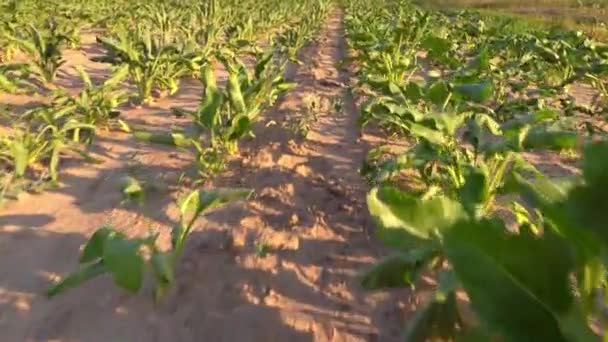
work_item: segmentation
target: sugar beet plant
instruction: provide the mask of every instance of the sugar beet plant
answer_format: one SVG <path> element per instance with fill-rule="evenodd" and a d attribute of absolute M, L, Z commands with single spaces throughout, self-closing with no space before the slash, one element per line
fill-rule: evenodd
<path fill-rule="evenodd" d="M 297 50 L 312 38 L 312 33 L 316 31 L 329 10 L 329 6 L 320 2 L 312 2 L 310 5 L 315 14 L 305 21 L 299 30 L 280 33 L 269 48 L 262 50 L 251 44 L 241 50 L 224 47 L 207 56 L 207 63 L 202 66 L 199 78 L 205 88 L 198 110 L 190 111 L 179 108 L 173 108 L 174 114 L 181 116 L 186 115 L 192 119 L 192 127 L 184 132 L 158 133 L 154 134 L 141 131 L 134 132 L 135 137 L 141 140 L 172 145 L 182 148 L 189 148 L 195 152 L 195 165 L 200 175 L 206 178 L 222 170 L 227 156 L 234 154 L 238 151 L 238 142 L 248 136 L 253 136 L 253 124 L 264 110 L 273 105 L 279 96 L 292 88 L 295 84 L 284 80 L 284 71 L 289 60 L 293 61 Z M 214 62 L 220 62 L 229 75 L 224 85 L 218 85 Z M 248 53 L 254 62 L 244 63 L 240 54 Z"/>
<path fill-rule="evenodd" d="M 128 91 L 124 89 L 120 89 L 129 72 L 128 67 L 124 66 L 119 68 L 106 80 L 100 84 L 94 84 L 89 75 L 83 68 L 77 67 L 76 69 L 82 80 L 84 85 L 81 91 L 76 95 L 71 95 L 66 91 L 57 91 L 53 99 L 52 105 L 57 108 L 61 108 L 69 113 L 81 122 L 98 127 L 108 127 L 111 119 L 117 118 L 120 114 L 118 107 L 128 99 Z"/>
<path fill-rule="evenodd" d="M 234 201 L 248 198 L 251 194 L 251 190 L 241 189 L 218 189 L 210 191 L 194 191 L 190 193 L 178 204 L 180 211 L 180 217 L 171 230 L 171 248 L 163 251 L 156 243 L 159 234 L 152 234 L 146 237 L 136 238 L 128 238 L 122 233 L 108 226 L 104 226 L 96 231 L 85 245 L 79 260 L 80 264 L 78 269 L 53 285 L 48 291 L 49 296 L 55 296 L 67 290 L 78 286 L 94 278 L 104 274 L 110 274 L 116 285 L 131 292 L 138 292 L 142 286 L 145 272 L 151 272 L 155 281 L 155 298 L 160 301 L 176 278 L 176 269 L 185 247 L 188 238 L 200 216 L 215 208 L 220 207 Z"/>
<path fill-rule="evenodd" d="M 114 38 L 98 38 L 98 42 L 106 49 L 106 55 L 99 58 L 94 58 L 95 61 L 109 63 L 113 65 L 128 67 L 131 80 L 137 88 L 137 101 L 141 104 L 149 103 L 152 99 L 153 90 L 168 90 L 171 95 L 178 90 L 178 83 L 181 77 L 186 76 L 190 70 L 188 66 L 197 60 L 197 55 L 187 56 L 178 44 L 167 44 L 155 37 L 148 31 L 123 31 Z"/>
<path fill-rule="evenodd" d="M 68 36 L 59 30 L 57 24 L 52 21 L 48 21 L 43 28 L 31 26 L 24 31 L 25 33 L 23 37 L 16 36 L 5 33 L 5 38 L 17 46 L 27 54 L 30 60 L 29 66 L 33 75 L 35 75 L 42 83 L 46 85 L 53 82 L 59 69 L 65 62 L 62 57 L 62 50 L 68 42 Z"/>
<path fill-rule="evenodd" d="M 606 273 L 602 257 L 606 246 L 600 242 L 602 232 L 594 218 L 603 216 L 603 209 L 586 201 L 606 201 L 595 189 L 604 181 L 600 175 L 601 156 L 608 152 L 607 143 L 590 143 L 584 115 L 599 112 L 585 109 L 567 92 L 574 82 L 585 82 L 603 75 L 603 48 L 583 36 L 559 30 L 548 33 L 511 31 L 511 21 L 486 24 L 480 14 L 465 12 L 444 14 L 419 8 L 406 1 L 387 1 L 381 6 L 360 1 L 347 2 L 346 24 L 348 43 L 353 50 L 360 81 L 356 91 L 365 101 L 361 108 L 361 126 L 376 125 L 408 142 L 405 151 L 383 146 L 371 151 L 361 170 L 373 188 L 367 196 L 368 208 L 377 221 L 379 239 L 397 251 L 365 274 L 361 283 L 367 288 L 430 286 L 424 282 L 429 274 L 437 280 L 434 293 L 428 296 L 405 327 L 405 341 L 443 339 L 592 341 L 604 326 L 606 308 L 603 303 Z M 560 151 L 577 150 L 584 146 L 583 176 L 566 179 L 551 179 L 526 160 L 524 152 L 544 150 Z"/>
<path fill-rule="evenodd" d="M 134 133 L 135 137 L 142 140 L 182 147 L 192 148 L 196 154 L 195 163 L 200 175 L 210 175 L 218 172 L 223 168 L 225 157 L 237 152 L 239 139 L 252 135 L 252 125 L 263 110 L 274 103 L 279 95 L 290 89 L 295 85 L 284 80 L 283 76 L 286 60 L 274 60 L 274 48 L 266 52 L 257 53 L 256 64 L 252 67 L 248 67 L 238 58 L 231 53 L 225 51 L 218 56 L 228 72 L 228 80 L 224 86 L 220 87 L 217 82 L 217 78 L 211 65 L 203 66 L 201 78 L 204 86 L 204 91 L 199 108 L 195 112 L 177 108 L 172 109 L 177 115 L 187 115 L 193 120 L 191 129 L 186 133 L 179 132 L 154 134 L 140 131 Z"/>
<path fill-rule="evenodd" d="M 377 220 L 379 237 L 400 252 L 380 263 L 363 278 L 365 287 L 417 286 L 422 284 L 422 275 L 433 275 L 439 280 L 436 290 L 418 310 L 406 329 L 406 340 L 425 340 L 433 338 L 478 338 L 482 340 L 497 339 L 511 341 L 538 339 L 565 341 L 590 341 L 597 340 L 589 325 L 591 319 L 605 322 L 605 264 L 602 260 L 605 250 L 601 220 L 606 209 L 597 203 L 605 203 L 606 197 L 597 190 L 607 180 L 600 170 L 608 148 L 607 143 L 594 143 L 585 148 L 583 178 L 567 182 L 550 180 L 543 177 L 528 180 L 518 171 L 508 171 L 505 190 L 525 200 L 515 227 L 510 227 L 497 216 L 480 214 L 474 209 L 483 206 L 487 195 L 484 176 L 473 174 L 468 176 L 456 196 L 440 195 L 415 196 L 390 185 L 373 189 L 368 196 L 369 209 Z M 469 310 L 463 310 L 457 299 L 459 291 L 467 294 L 469 306 L 476 318 L 471 318 Z M 541 215 L 532 215 L 534 210 Z"/>

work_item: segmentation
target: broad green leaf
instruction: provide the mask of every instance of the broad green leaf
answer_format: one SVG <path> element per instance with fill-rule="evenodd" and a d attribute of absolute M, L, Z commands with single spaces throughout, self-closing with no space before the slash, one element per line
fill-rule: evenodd
<path fill-rule="evenodd" d="M 68 289 L 76 287 L 106 272 L 107 270 L 103 262 L 99 260 L 99 262 L 91 264 L 82 265 L 80 269 L 72 273 L 57 283 L 52 286 L 47 292 L 47 296 L 53 297 L 63 292 Z"/>
<path fill-rule="evenodd" d="M 571 290 L 570 275 L 574 267 L 574 260 L 565 242 L 547 230 L 541 238 L 527 233 L 509 234 L 503 222 L 484 220 L 479 222 L 471 221 L 461 221 L 445 232 L 444 247 L 453 269 L 470 299 L 472 307 L 481 319 L 493 331 L 499 332 L 508 341 L 546 341 L 593 340 L 594 336 L 589 329 L 585 317 L 580 313 Z"/>
<path fill-rule="evenodd" d="M 599 142 L 593 143 L 585 147 L 584 154 L 583 164 L 582 168 L 586 182 L 591 186 L 608 186 L 608 141 Z"/>
<path fill-rule="evenodd" d="M 157 280 L 168 283 L 172 282 L 174 280 L 173 259 L 173 255 L 171 252 L 167 252 L 153 251 L 151 258 L 151 263 L 156 276 Z"/>
<path fill-rule="evenodd" d="M 484 206 L 490 195 L 489 183 L 487 170 L 473 167 L 469 167 L 465 176 L 465 183 L 458 191 L 459 197 L 462 204 L 471 217 L 478 217 L 478 215 L 483 214 L 480 211 Z"/>
<path fill-rule="evenodd" d="M 429 128 L 420 124 L 414 123 L 409 123 L 409 129 L 412 134 L 418 138 L 424 139 L 435 145 L 444 145 L 447 140 L 445 135 L 441 131 Z"/>
<path fill-rule="evenodd" d="M 395 95 L 401 94 L 401 90 L 399 87 L 399 86 L 392 82 L 389 82 L 388 85 L 388 89 L 389 87 L 390 94 Z"/>
<path fill-rule="evenodd" d="M 94 261 L 102 257 L 103 253 L 103 248 L 106 239 L 111 233 L 115 233 L 108 227 L 102 227 L 95 232 L 91 237 L 85 246 L 81 254 L 79 261 L 81 263 L 86 263 Z"/>
<path fill-rule="evenodd" d="M 442 56 L 446 54 L 450 50 L 451 46 L 451 42 L 446 39 L 440 37 L 429 35 L 424 40 L 422 43 L 422 47 L 430 52 L 434 56 Z"/>
<path fill-rule="evenodd" d="M 604 247 L 608 242 L 608 231 L 606 228 L 606 224 L 608 217 L 608 196 L 606 192 L 606 185 L 608 185 L 608 178 L 605 167 L 608 163 L 608 142 L 594 143 L 586 147 L 584 152 L 583 173 L 585 184 L 577 186 L 569 192 L 569 196 L 564 200 L 562 205 L 551 208 L 553 214 L 552 218 L 556 221 L 558 227 L 564 226 L 570 228 L 571 231 L 592 231 L 603 240 Z"/>
<path fill-rule="evenodd" d="M 467 132 L 469 141 L 481 151 L 485 151 L 492 146 L 493 141 L 495 141 L 494 137 L 502 135 L 500 124 L 497 122 L 488 114 L 478 113 L 468 120 L 467 121 Z"/>
<path fill-rule="evenodd" d="M 424 96 L 422 88 L 416 83 L 414 82 L 409 82 L 405 88 L 403 93 L 406 98 L 410 101 L 417 103 Z"/>
<path fill-rule="evenodd" d="M 450 91 L 447 83 L 443 81 L 437 81 L 431 84 L 427 90 L 427 95 L 430 101 L 436 105 L 443 106 L 447 99 L 450 94 Z"/>
<path fill-rule="evenodd" d="M 462 96 L 463 100 L 479 103 L 483 103 L 487 101 L 492 97 L 493 93 L 493 87 L 492 82 L 487 82 L 472 84 L 466 84 L 458 85 L 454 86 L 454 92 Z"/>
<path fill-rule="evenodd" d="M 545 218 L 553 223 L 546 226 L 569 240 L 575 250 L 579 266 L 583 267 L 592 259 L 600 255 L 601 248 L 599 242 L 586 224 L 588 218 L 585 217 L 587 208 L 593 208 L 597 203 L 592 199 L 588 205 L 585 198 L 576 198 L 582 189 L 579 182 L 568 179 L 559 181 L 542 178 L 528 181 L 514 172 L 508 182 L 507 189 L 512 192 L 517 192 L 529 205 L 539 209 Z M 593 215 L 601 215 L 601 211 Z M 577 215 L 582 212 L 582 216 Z"/>
<path fill-rule="evenodd" d="M 455 135 L 456 131 L 471 115 L 468 113 L 444 112 L 446 113 L 439 113 L 427 114 L 425 122 L 431 122 L 437 129 L 445 132 L 449 135 Z"/>
<path fill-rule="evenodd" d="M 107 237 L 103 247 L 103 261 L 108 270 L 113 276 L 114 282 L 121 287 L 132 292 L 136 292 L 140 289 L 143 279 L 144 263 L 142 257 L 139 253 L 141 242 L 134 240 L 126 239 L 119 235 L 111 235 Z"/>
<path fill-rule="evenodd" d="M 190 193 L 181 201 L 180 208 L 182 215 L 192 213 L 196 216 L 207 211 L 221 206 L 237 200 L 248 199 L 253 193 L 253 191 L 249 189 L 237 188 L 219 188 L 211 191 L 204 191 L 196 190 Z"/>
<path fill-rule="evenodd" d="M 388 187 L 375 188 L 371 190 L 367 197 L 368 209 L 380 226 L 378 230 L 381 239 L 390 246 L 398 248 L 408 247 L 413 240 L 421 239 L 423 240 L 435 238 L 441 231 L 465 216 L 464 210 L 459 203 L 442 196 L 435 197 L 426 200 L 418 199 L 396 189 L 397 188 Z"/>
<path fill-rule="evenodd" d="M 545 131 L 536 129 L 532 129 L 526 135 L 523 143 L 523 147 L 529 149 L 550 149 L 555 150 L 572 149 L 580 145 L 580 137 L 577 133 L 573 132 Z"/>

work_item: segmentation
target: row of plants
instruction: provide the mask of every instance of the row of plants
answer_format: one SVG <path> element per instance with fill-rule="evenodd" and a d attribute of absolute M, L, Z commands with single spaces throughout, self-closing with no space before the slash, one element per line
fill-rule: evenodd
<path fill-rule="evenodd" d="M 377 236 L 396 252 L 372 268 L 361 280 L 365 288 L 406 287 L 432 290 L 405 326 L 405 341 L 441 339 L 527 341 L 597 341 L 605 326 L 606 244 L 604 226 L 606 196 L 600 189 L 607 182 L 605 158 L 608 152 L 602 128 L 606 96 L 604 89 L 606 47 L 581 34 L 557 29 L 550 32 L 515 30 L 512 20 L 486 22 L 477 12 L 441 12 L 424 10 L 407 1 L 387 0 L 380 4 L 354 0 L 345 2 L 346 33 L 358 79 L 355 90 L 361 101 L 361 126 L 374 125 L 408 146 L 404 150 L 384 145 L 372 150 L 360 171 L 373 188 L 367 195 L 368 209 L 377 222 Z M 562 178 L 542 172 L 526 158 L 527 153 L 570 155 L 581 164 L 582 174 Z M 597 93 L 594 103 L 584 103 L 571 94 L 584 83 Z"/>
<path fill-rule="evenodd" d="M 210 1 L 200 6 L 194 6 L 197 22 L 173 22 L 169 16 L 186 11 L 186 6 L 168 7 L 161 3 L 151 3 L 141 10 L 138 18 L 148 18 L 132 29 L 124 29 L 108 37 L 97 37 L 98 43 L 103 53 L 93 61 L 110 64 L 112 76 L 102 82 L 94 82 L 82 66 L 76 68 L 81 77 L 83 86 L 77 93 L 55 86 L 48 103 L 23 113 L 8 111 L 4 114 L 5 122 L 11 126 L 7 131 L 0 132 L 0 167 L 4 172 L 0 198 L 17 193 L 23 189 L 38 189 L 57 181 L 61 157 L 71 151 L 91 160 L 85 151 L 92 142 L 97 129 L 119 128 L 129 131 L 129 127 L 119 119 L 121 109 L 130 104 L 147 104 L 153 101 L 154 96 L 171 95 L 178 91 L 180 80 L 186 77 L 199 78 L 206 89 L 200 110 L 208 112 L 199 119 L 193 113 L 194 125 L 200 128 L 203 121 L 215 133 L 208 143 L 199 135 L 188 138 L 197 149 L 202 174 L 214 173 L 223 164 L 217 136 L 226 137 L 221 149 L 234 153 L 236 140 L 250 133 L 246 120 L 253 120 L 262 109 L 264 103 L 272 103 L 280 93 L 289 89 L 290 85 L 281 79 L 287 60 L 295 61 L 295 53 L 311 36 L 329 8 L 325 2 L 313 1 L 301 2 L 296 6 L 302 10 L 298 19 L 284 5 L 276 6 L 269 20 L 278 27 L 268 28 L 264 31 L 254 30 L 258 35 L 268 35 L 268 43 L 257 36 L 233 35 L 226 19 L 237 26 L 250 20 L 243 17 L 238 20 L 224 13 L 233 13 L 230 7 L 218 7 L 217 1 Z M 43 29 L 29 28 L 27 38 L 7 36 L 30 55 L 25 63 L 5 63 L 0 66 L 0 92 L 20 92 L 39 91 L 39 86 L 52 83 L 59 69 L 65 62 L 62 56 L 68 38 L 52 21 Z M 215 83 L 216 64 L 220 61 L 229 72 L 231 81 L 224 89 L 218 90 Z M 252 55 L 258 64 L 253 68 L 244 65 L 240 59 L 244 55 Z M 222 133 L 217 133 L 219 124 L 232 127 L 233 133 L 224 128 Z M 237 96 L 243 96 L 247 109 L 242 109 Z M 209 98 L 214 98 L 213 108 L 205 107 Z M 298 23 L 297 29 L 286 26 L 284 22 Z M 145 139 L 145 132 L 134 132 L 136 137 Z M 263 51 L 257 46 L 269 44 Z M 240 108 L 228 109 L 229 103 Z M 310 16 L 301 16 L 306 12 L 315 13 Z M 272 0 L 265 4 L 271 9 Z M 231 118 L 243 111 L 236 120 Z"/>
<path fill-rule="evenodd" d="M 98 41 L 107 52 L 99 61 L 115 64 L 129 64 L 133 81 L 137 84 L 140 100 L 144 102 L 149 101 L 152 86 L 157 83 L 164 89 L 174 93 L 177 88 L 176 80 L 186 75 L 196 75 L 206 56 L 220 45 L 234 48 L 241 48 L 255 42 L 265 41 L 279 33 L 298 27 L 301 22 L 315 19 L 298 15 L 307 11 L 314 1 L 309 1 L 293 4 L 272 0 L 256 2 L 252 1 L 219 5 L 217 0 L 204 2 L 187 1 L 170 4 L 161 1 L 145 2 L 107 2 L 101 1 L 87 2 L 94 6 L 123 6 L 109 9 L 115 20 L 110 27 L 100 28 L 99 23 L 88 15 L 83 15 L 82 22 L 74 20 L 75 14 L 69 15 L 64 11 L 47 18 L 48 8 L 43 11 L 35 3 L 14 1 L 6 6 L 6 15 L 0 18 L 0 63 L 0 92 L 14 92 L 28 89 L 17 86 L 32 76 L 43 86 L 52 86 L 59 69 L 65 62 L 61 52 L 67 48 L 77 49 L 85 22 L 89 26 L 85 29 L 98 34 Z M 26 55 L 27 63 L 13 63 L 14 56 Z M 62 6 L 83 6 L 80 1 L 65 2 Z M 157 75 L 161 73 L 171 75 L 168 79 Z"/>
<path fill-rule="evenodd" d="M 307 10 L 307 2 L 295 3 L 274 0 L 256 1 L 222 1 L 219 7 L 217 0 L 203 1 L 186 0 L 182 1 L 144 0 L 130 1 L 99 0 L 93 1 L 70 0 L 66 1 L 52 0 L 44 3 L 34 0 L 1 0 L 0 5 L 0 61 L 10 59 L 20 48 L 11 37 L 26 38 L 25 32 L 31 27 L 42 28 L 52 21 L 66 36 L 72 48 L 80 46 L 82 33 L 89 32 L 101 32 L 106 36 L 137 28 L 161 31 L 163 45 L 175 39 L 184 40 L 199 38 L 210 33 L 218 33 L 234 39 L 246 39 L 261 38 L 273 30 L 291 26 L 295 21 L 299 21 L 301 10 Z M 216 16 L 210 21 L 209 12 L 215 12 Z M 213 26 L 216 32 L 209 32 L 207 26 Z"/>
<path fill-rule="evenodd" d="M 309 15 L 300 19 L 296 28 L 276 30 L 268 43 L 259 44 L 250 40 L 236 44 L 223 39 L 215 40 L 197 45 L 198 52 L 190 54 L 178 53 L 183 60 L 185 55 L 194 57 L 188 61 L 187 73 L 195 72 L 204 89 L 197 109 L 193 111 L 181 108 L 172 108 L 173 115 L 191 118 L 186 128 L 165 132 L 150 132 L 131 127 L 126 122 L 120 122 L 121 128 L 132 134 L 137 140 L 173 146 L 182 152 L 194 154 L 193 165 L 199 181 L 205 181 L 225 169 L 227 159 L 238 151 L 239 140 L 254 136 L 253 125 L 262 113 L 276 102 L 280 95 L 290 90 L 295 84 L 284 79 L 286 65 L 297 62 L 297 51 L 312 39 L 332 7 L 327 1 L 307 1 L 294 4 L 292 8 L 299 8 Z M 78 269 L 53 285 L 48 292 L 48 296 L 55 296 L 103 274 L 110 274 L 117 286 L 131 292 L 140 291 L 146 273 L 150 271 L 155 282 L 155 300 L 161 300 L 175 280 L 176 268 L 186 245 L 187 238 L 196 224 L 196 220 L 207 211 L 237 200 L 246 199 L 253 193 L 247 189 L 217 189 L 210 191 L 194 191 L 188 193 L 177 201 L 181 216 L 171 231 L 171 247 L 165 251 L 157 244 L 158 234 L 142 237 L 129 238 L 119 231 L 107 226 L 98 229 L 87 242 L 80 256 Z M 147 74 L 142 58 L 149 58 L 154 45 L 138 45 L 145 50 L 131 50 L 126 33 L 120 41 L 99 39 L 107 52 L 100 61 L 111 63 L 117 67 L 116 75 L 130 75 L 135 84 L 139 83 L 135 78 Z M 160 78 L 154 79 L 162 83 L 167 71 L 159 71 Z M 171 42 L 168 54 L 174 53 L 175 44 Z M 163 68 L 164 63 L 151 62 L 155 67 Z M 107 118 L 112 119 L 113 110 L 109 110 Z M 222 80 L 222 73 L 227 73 L 227 80 Z M 159 37 L 144 39 L 149 42 Z M 211 10 L 209 16 L 215 16 Z M 136 31 L 132 35 L 141 34 Z"/>

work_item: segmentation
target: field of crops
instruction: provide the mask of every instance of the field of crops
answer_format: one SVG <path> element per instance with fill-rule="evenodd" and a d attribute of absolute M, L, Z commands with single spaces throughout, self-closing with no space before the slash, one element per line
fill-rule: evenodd
<path fill-rule="evenodd" d="M 0 339 L 4 341 L 600 341 L 608 320 L 606 277 L 608 237 L 608 144 L 606 137 L 608 106 L 608 46 L 580 32 L 558 27 L 526 25 L 514 17 L 451 9 L 442 11 L 407 0 L 227 0 L 49 0 L 0 0 Z"/>

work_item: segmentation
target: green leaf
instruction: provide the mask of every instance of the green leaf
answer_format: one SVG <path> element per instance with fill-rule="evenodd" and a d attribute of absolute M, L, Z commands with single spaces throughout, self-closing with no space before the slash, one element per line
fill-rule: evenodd
<path fill-rule="evenodd" d="M 228 96 L 234 113 L 240 114 L 246 112 L 246 105 L 243 96 L 240 83 L 239 82 L 238 73 L 234 72 L 229 67 L 229 73 L 227 87 Z"/>
<path fill-rule="evenodd" d="M 580 135 L 574 132 L 556 131 L 550 131 L 534 129 L 531 129 L 525 137 L 523 143 L 523 147 L 529 149 L 550 149 L 555 150 L 572 149 L 580 145 Z"/>
<path fill-rule="evenodd" d="M 450 50 L 451 46 L 451 42 L 448 40 L 440 37 L 429 35 L 424 39 L 422 43 L 422 47 L 427 50 L 434 56 L 442 56 L 446 54 Z"/>
<path fill-rule="evenodd" d="M 108 79 L 104 82 L 104 86 L 112 88 L 118 86 L 129 74 L 129 66 L 127 65 L 122 65 L 115 70 L 114 70 L 110 78 Z"/>
<path fill-rule="evenodd" d="M 52 181 L 58 181 L 58 170 L 60 159 L 60 153 L 65 144 L 59 139 L 54 139 L 52 143 L 51 155 L 49 163 L 49 170 L 51 177 Z"/>
<path fill-rule="evenodd" d="M 244 113 L 242 113 L 233 118 L 230 126 L 226 133 L 228 140 L 236 140 L 240 139 L 244 136 L 250 131 L 251 125 L 251 121 L 249 117 Z"/>
<path fill-rule="evenodd" d="M 96 263 L 83 265 L 80 269 L 72 273 L 57 283 L 52 286 L 47 292 L 47 296 L 53 297 L 67 290 L 78 286 L 108 271 L 102 261 Z"/>
<path fill-rule="evenodd" d="M 580 182 L 569 179 L 559 181 L 542 178 L 528 181 L 514 172 L 508 182 L 507 189 L 514 192 L 518 192 L 529 205 L 538 208 L 542 213 L 544 218 L 552 222 L 546 227 L 567 238 L 575 249 L 579 266 L 583 267 L 592 259 L 600 255 L 601 244 L 590 229 L 593 225 L 587 223 L 589 219 L 593 220 L 594 217 L 599 217 L 600 227 L 603 222 L 601 216 L 606 210 L 602 208 L 596 209 L 597 205 L 602 206 L 602 199 L 586 199 L 584 193 L 585 188 L 580 186 Z M 590 217 L 586 215 L 595 215 Z M 600 196 L 604 196 L 603 192 Z"/>
<path fill-rule="evenodd" d="M 260 58 L 258 63 L 255 65 L 254 74 L 256 78 L 260 78 L 272 59 L 273 55 L 273 54 L 272 50 L 271 52 L 267 53 Z"/>
<path fill-rule="evenodd" d="M 498 136 L 502 135 L 500 124 L 493 119 L 489 114 L 477 113 L 471 119 L 467 120 L 467 130 L 468 138 L 472 143 L 475 146 L 483 152 L 488 146 L 492 144 L 493 136 Z"/>
<path fill-rule="evenodd" d="M 396 95 L 401 94 L 401 90 L 398 85 L 392 82 L 389 82 L 388 85 L 388 89 L 391 95 Z"/>
<path fill-rule="evenodd" d="M 140 288 L 142 283 L 144 267 L 144 263 L 139 251 L 141 244 L 139 241 L 126 239 L 119 235 L 115 234 L 108 236 L 103 247 L 103 261 L 110 273 L 112 273 L 114 281 L 116 285 L 132 292 L 137 292 Z"/>
<path fill-rule="evenodd" d="M 587 325 L 585 317 L 580 313 L 570 288 L 570 274 L 574 267 L 574 261 L 565 242 L 547 230 L 541 238 L 528 233 L 512 234 L 507 232 L 503 222 L 484 220 L 479 222 L 471 221 L 460 221 L 445 233 L 444 245 L 446 253 L 456 275 L 469 296 L 472 308 L 491 330 L 499 332 L 505 337 L 506 341 L 543 341 L 594 340 L 593 335 Z"/>
<path fill-rule="evenodd" d="M 29 152 L 27 148 L 22 141 L 13 141 L 11 144 L 11 152 L 13 159 L 15 176 L 19 177 L 23 177 L 28 166 Z"/>
<path fill-rule="evenodd" d="M 440 113 L 426 114 L 426 122 L 432 122 L 435 128 L 444 132 L 451 136 L 455 134 L 457 129 L 462 126 L 465 121 L 470 117 L 470 113 L 464 113 L 448 112 L 446 113 Z"/>
<path fill-rule="evenodd" d="M 483 103 L 487 101 L 492 97 L 493 93 L 493 86 L 491 82 L 488 81 L 486 82 L 470 84 L 466 84 L 458 85 L 454 86 L 454 92 L 462 96 L 463 100 L 479 103 Z"/>
<path fill-rule="evenodd" d="M 409 128 L 411 133 L 418 138 L 424 139 L 435 145 L 444 145 L 447 140 L 445 136 L 441 131 L 429 128 L 425 126 L 418 124 L 414 123 L 410 123 Z"/>
<path fill-rule="evenodd" d="M 466 215 L 460 204 L 446 197 L 440 196 L 424 200 L 413 197 L 392 187 L 373 188 L 367 196 L 368 209 L 379 225 L 378 233 L 380 237 L 387 245 L 397 248 L 408 248 L 413 241 L 420 239 L 425 240 L 432 239 L 444 229 L 449 227 L 455 222 Z"/>
<path fill-rule="evenodd" d="M 478 217 L 480 209 L 484 207 L 489 197 L 490 193 L 488 175 L 487 171 L 480 168 L 469 167 L 465 176 L 465 184 L 458 190 L 460 201 L 471 217 Z"/>
<path fill-rule="evenodd" d="M 585 180 L 591 186 L 601 186 L 603 187 L 608 185 L 608 140 L 591 144 L 585 147 L 584 154 L 583 165 L 582 167 Z"/>
<path fill-rule="evenodd" d="M 608 231 L 605 225 L 608 218 L 608 196 L 605 190 L 608 183 L 608 178 L 605 167 L 607 165 L 608 147 L 608 142 L 602 142 L 598 143 L 594 143 L 586 147 L 584 153 L 583 172 L 585 184 L 578 186 L 571 190 L 568 197 L 561 206 L 555 206 L 552 218 L 571 230 L 592 232 L 601 238 L 605 247 L 608 242 Z"/>
<path fill-rule="evenodd" d="M 173 254 L 170 252 L 164 252 L 154 251 L 151 257 L 151 263 L 156 276 L 157 280 L 164 282 L 171 283 L 174 279 L 174 273 L 172 259 L 173 261 Z"/>
<path fill-rule="evenodd" d="M 144 188 L 140 182 L 132 176 L 127 176 L 122 178 L 121 181 L 122 192 L 127 198 L 132 199 L 143 200 Z"/>
<path fill-rule="evenodd" d="M 180 203 L 180 210 L 182 215 L 193 214 L 197 216 L 209 210 L 216 208 L 234 201 L 248 198 L 253 194 L 253 190 L 240 188 L 220 188 L 210 191 L 202 191 L 196 190 L 188 194 Z"/>
<path fill-rule="evenodd" d="M 427 95 L 430 101 L 436 105 L 443 106 L 447 99 L 450 94 L 450 91 L 447 83 L 441 80 L 435 82 L 431 84 L 427 91 Z"/>
<path fill-rule="evenodd" d="M 220 115 L 220 111 L 223 100 L 223 96 L 221 91 L 217 87 L 216 81 L 212 66 L 206 65 L 202 70 L 202 78 L 205 88 L 204 95 L 204 99 L 200 107 L 198 113 L 201 124 L 209 129 L 213 129 L 218 123 Z"/>
<path fill-rule="evenodd" d="M 95 232 L 91 237 L 85 246 L 81 254 L 79 261 L 81 263 L 86 263 L 94 261 L 102 257 L 103 253 L 103 247 L 107 238 L 111 233 L 115 233 L 108 227 L 102 227 Z"/>
<path fill-rule="evenodd" d="M 90 88 L 93 87 L 93 84 L 88 73 L 86 71 L 82 65 L 79 65 L 75 67 L 75 69 L 84 83 L 86 87 Z"/>
<path fill-rule="evenodd" d="M 420 272 L 431 259 L 436 250 L 429 248 L 421 248 L 391 256 L 381 261 L 365 274 L 361 281 L 362 286 L 366 289 L 373 289 L 401 287 L 405 287 L 415 283 Z"/>
<path fill-rule="evenodd" d="M 403 93 L 406 98 L 411 101 L 415 103 L 417 103 L 417 102 L 424 97 L 423 91 L 419 85 L 417 83 L 413 82 L 409 82 L 405 88 Z"/>

